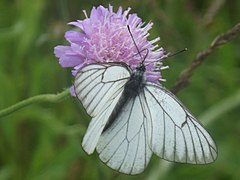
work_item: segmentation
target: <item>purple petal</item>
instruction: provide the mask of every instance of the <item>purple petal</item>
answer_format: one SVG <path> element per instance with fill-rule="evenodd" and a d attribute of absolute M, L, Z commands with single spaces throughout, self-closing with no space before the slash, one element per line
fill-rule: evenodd
<path fill-rule="evenodd" d="M 84 39 L 85 37 L 86 39 L 86 34 L 80 32 L 74 31 L 67 31 L 65 34 L 65 38 L 71 43 L 81 44 L 81 43 Z"/>
<path fill-rule="evenodd" d="M 83 58 L 79 55 L 73 53 L 75 52 L 72 52 L 71 47 L 67 46 L 58 46 L 54 48 L 54 52 L 56 56 L 57 57 L 59 58 L 59 62 L 62 67 L 73 67 L 75 66 L 83 63 Z"/>
<path fill-rule="evenodd" d="M 76 97 L 76 95 L 75 90 L 73 84 L 70 88 L 70 92 L 71 96 Z"/>
<path fill-rule="evenodd" d="M 54 52 L 55 56 L 59 58 L 64 55 L 65 55 L 65 52 L 71 49 L 70 48 L 69 46 L 65 46 L 59 45 L 60 46 L 56 46 L 54 49 Z"/>
<path fill-rule="evenodd" d="M 60 63 L 62 67 L 73 67 L 79 64 L 82 64 L 83 63 L 83 59 L 82 59 L 77 55 L 66 55 L 64 56 L 63 56 L 60 58 L 59 63 Z"/>
<path fill-rule="evenodd" d="M 80 20 L 76 22 L 71 22 L 67 24 L 72 25 L 73 25 L 81 29 L 82 30 L 83 30 L 83 26 L 82 25 L 83 21 L 80 21 Z"/>

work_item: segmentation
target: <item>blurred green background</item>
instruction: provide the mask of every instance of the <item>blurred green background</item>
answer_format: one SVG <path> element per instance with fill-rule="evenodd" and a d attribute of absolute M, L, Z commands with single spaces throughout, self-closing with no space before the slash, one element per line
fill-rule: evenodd
<path fill-rule="evenodd" d="M 240 179 L 240 47 L 240 35 L 234 40 L 223 46 L 209 56 L 206 60 L 194 73 L 191 79 L 191 84 L 182 90 L 178 96 L 183 102 L 200 120 L 206 127 L 217 143 L 219 152 L 217 161 L 209 165 L 193 165 L 169 163 L 154 156 L 146 170 L 138 176 L 129 176 L 117 173 L 106 166 L 100 161 L 97 154 L 88 156 L 81 147 L 81 142 L 89 121 L 86 114 L 82 111 L 79 102 L 74 98 L 70 97 L 56 104 L 46 103 L 32 105 L 0 119 L 0 180 L 38 180 L 43 179 L 48 180 L 103 179 L 167 179 L 171 180 L 178 179 Z M 64 32 L 71 28 L 65 23 L 84 18 L 82 11 L 84 9 L 89 13 L 92 6 L 113 4 L 116 10 L 119 6 L 132 8 L 131 13 L 136 13 L 145 21 L 153 21 L 154 25 L 151 31 L 151 38 L 161 36 L 161 44 L 167 51 L 174 52 L 187 47 L 189 51 L 163 62 L 171 67 L 162 73 L 167 82 L 163 83 L 166 87 L 171 88 L 182 70 L 191 62 L 198 52 L 208 47 L 214 38 L 221 33 L 225 32 L 240 21 L 240 0 L 215 0 L 211 1 L 205 0 L 153 0 L 111 1 L 49 0 L 0 0 L 0 110 L 29 97 L 40 94 L 60 92 L 71 85 L 73 79 L 69 70 L 62 69 L 53 53 L 53 48 L 58 44 L 68 44 L 64 38 Z"/>

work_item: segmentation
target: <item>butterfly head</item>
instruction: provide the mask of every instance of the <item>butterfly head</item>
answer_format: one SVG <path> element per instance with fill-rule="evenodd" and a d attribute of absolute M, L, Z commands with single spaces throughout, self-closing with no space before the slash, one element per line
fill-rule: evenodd
<path fill-rule="evenodd" d="M 145 65 L 143 65 L 145 64 L 141 62 L 136 68 L 135 72 L 133 73 L 131 78 L 135 80 L 138 84 L 142 84 L 142 81 L 143 83 L 146 79 L 145 73 L 146 69 Z"/>
<path fill-rule="evenodd" d="M 145 72 L 146 70 L 146 68 L 143 62 L 142 62 L 136 67 L 136 71 L 138 71 Z"/>

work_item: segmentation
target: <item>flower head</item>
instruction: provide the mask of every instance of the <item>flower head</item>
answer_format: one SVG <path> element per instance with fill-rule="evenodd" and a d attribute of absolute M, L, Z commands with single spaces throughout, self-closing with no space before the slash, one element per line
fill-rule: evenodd
<path fill-rule="evenodd" d="M 79 69 L 88 64 L 99 62 L 124 62 L 133 70 L 135 70 L 137 66 L 142 60 L 141 56 L 144 57 L 146 54 L 146 49 L 149 51 L 144 62 L 146 69 L 146 79 L 157 84 L 161 78 L 160 70 L 164 68 L 160 60 L 167 56 L 163 48 L 159 48 L 158 45 L 153 45 L 161 39 L 159 37 L 150 41 L 146 40 L 149 35 L 148 31 L 152 28 L 153 23 L 151 22 L 146 24 L 135 14 L 129 14 L 130 8 L 124 11 L 120 6 L 117 12 L 113 12 L 113 8 L 110 4 L 108 8 L 102 6 L 94 7 L 91 11 L 89 18 L 84 10 L 84 12 L 86 19 L 68 23 L 75 26 L 81 30 L 79 31 L 73 30 L 65 32 L 65 37 L 70 44 L 70 46 L 57 46 L 54 51 L 55 55 L 59 58 L 59 62 L 62 67 L 73 67 L 72 74 L 75 76 Z M 136 47 L 127 28 L 127 24 L 129 26 L 134 39 L 137 45 Z M 141 54 L 140 56 L 137 49 L 138 48 Z M 74 95 L 73 90 L 71 95 Z"/>

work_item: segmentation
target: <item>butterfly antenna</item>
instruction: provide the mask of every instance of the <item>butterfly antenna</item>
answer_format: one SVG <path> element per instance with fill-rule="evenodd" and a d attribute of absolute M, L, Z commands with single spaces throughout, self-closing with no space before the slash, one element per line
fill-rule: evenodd
<path fill-rule="evenodd" d="M 144 57 L 143 61 L 146 59 L 149 53 L 149 49 L 145 49 L 146 51 L 146 55 Z"/>
<path fill-rule="evenodd" d="M 142 63 L 143 63 L 146 58 L 148 54 L 148 50 L 147 49 L 147 53 L 144 58 L 142 56 L 139 49 L 138 48 L 133 36 L 130 29 L 129 25 L 127 25 L 128 30 L 131 37 L 133 41 L 138 53 L 142 60 L 141 64 Z"/>
<path fill-rule="evenodd" d="M 183 52 L 187 51 L 187 48 L 185 48 L 175 53 L 169 55 L 168 58 L 171 57 L 172 57 Z"/>

